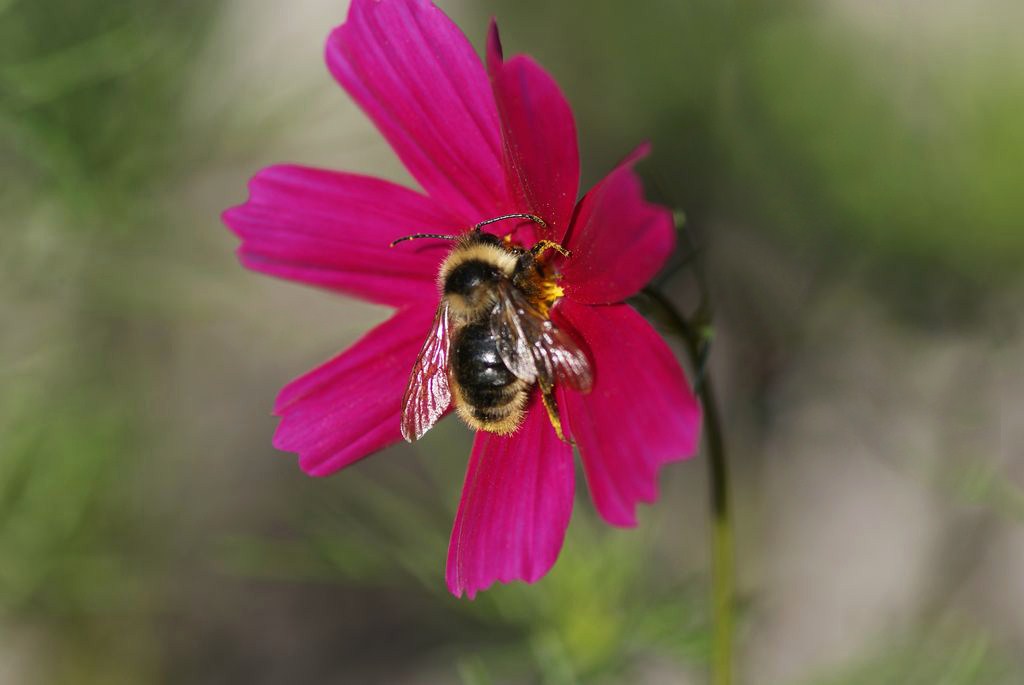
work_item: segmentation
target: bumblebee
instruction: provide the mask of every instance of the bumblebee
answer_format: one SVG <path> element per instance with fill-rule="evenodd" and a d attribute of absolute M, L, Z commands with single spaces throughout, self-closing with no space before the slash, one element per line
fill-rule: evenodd
<path fill-rule="evenodd" d="M 549 318 L 550 308 L 563 293 L 546 258 L 553 251 L 567 258 L 571 254 L 555 242 L 542 239 L 527 249 L 482 231 L 485 225 L 513 218 L 527 219 L 545 228 L 544 220 L 531 214 L 511 214 L 481 222 L 462 235 L 417 234 L 393 241 L 392 247 L 401 241 L 424 238 L 452 240 L 455 244 L 439 268 L 438 282 L 441 298 L 431 330 L 414 365 L 402 404 L 401 433 L 410 443 L 420 438 L 454 404 L 457 413 L 472 428 L 502 435 L 511 434 L 521 425 L 532 388 L 536 385 L 556 435 L 565 442 L 554 390 L 557 383 L 585 393 L 591 389 L 593 378 L 588 357 L 567 332 L 558 328 Z"/>

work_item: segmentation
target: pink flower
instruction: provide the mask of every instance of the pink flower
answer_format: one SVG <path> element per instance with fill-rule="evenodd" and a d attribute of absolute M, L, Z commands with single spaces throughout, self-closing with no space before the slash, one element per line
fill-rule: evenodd
<path fill-rule="evenodd" d="M 578 201 L 579 161 L 573 114 L 555 81 L 526 55 L 504 61 L 496 25 L 490 27 L 486 69 L 460 30 L 428 0 L 353 0 L 347 21 L 330 34 L 325 55 L 331 73 L 370 116 L 426 194 L 375 178 L 295 166 L 272 166 L 251 180 L 249 201 L 224 213 L 224 221 L 241 239 L 239 259 L 251 269 L 336 291 L 395 308 L 394 315 L 338 356 L 287 385 L 276 400 L 275 413 L 282 418 L 273 445 L 298 454 L 302 469 L 315 476 L 329 475 L 401 439 L 400 415 L 409 375 L 440 301 L 435 280 L 448 243 L 389 248 L 391 240 L 417 232 L 451 233 L 504 213 L 527 212 L 543 217 L 549 228 L 531 227 L 541 237 L 562 243 L 573 255 L 561 263 L 562 296 L 550 316 L 587 350 L 594 375 L 593 388 L 587 395 L 556 387 L 564 424 L 578 446 L 594 505 L 610 525 L 634 526 L 636 503 L 656 500 L 658 467 L 695 453 L 701 413 L 674 355 L 649 324 L 623 301 L 636 293 L 660 268 L 675 246 L 670 212 L 646 201 L 632 166 L 648 149 L 641 147 Z M 448 552 L 447 583 L 453 594 L 473 596 L 496 581 L 537 580 L 551 568 L 560 551 L 574 500 L 573 448 L 558 439 L 541 404 L 533 400 L 518 431 L 508 436 L 477 433 Z"/>

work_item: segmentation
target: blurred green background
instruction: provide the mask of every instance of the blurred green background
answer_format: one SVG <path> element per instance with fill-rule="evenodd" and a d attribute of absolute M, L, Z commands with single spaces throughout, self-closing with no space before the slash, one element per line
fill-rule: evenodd
<path fill-rule="evenodd" d="M 659 505 L 643 510 L 637 531 L 612 530 L 597 521 L 582 485 L 564 551 L 553 573 L 537 585 L 497 587 L 472 602 L 451 599 L 443 585 L 444 552 L 472 436 L 455 421 L 445 422 L 415 447 L 398 446 L 331 478 L 313 480 L 271 447 L 273 399 L 281 384 L 345 347 L 386 311 L 243 271 L 217 214 L 245 198 L 245 181 L 260 167 L 285 160 L 409 180 L 380 137 L 328 75 L 321 59 L 325 36 L 346 14 L 345 0 L 286 3 L 267 0 L 0 0 L 0 642 L 0 683 L 700 683 L 708 655 L 706 516 L 702 457 L 665 469 Z M 736 476 L 740 609 L 738 665 L 745 684 L 947 684 L 1024 683 L 1024 282 L 1024 43 L 1020 0 L 654 0 L 644 3 L 439 0 L 479 47 L 492 14 L 501 21 L 506 52 L 531 52 L 558 78 L 576 111 L 587 185 L 644 138 L 656 152 L 642 167 L 650 195 L 681 209 L 711 276 L 716 330 L 713 359 Z M 665 289 L 682 304 L 694 301 L 695 285 L 685 268 L 667 279 Z"/>

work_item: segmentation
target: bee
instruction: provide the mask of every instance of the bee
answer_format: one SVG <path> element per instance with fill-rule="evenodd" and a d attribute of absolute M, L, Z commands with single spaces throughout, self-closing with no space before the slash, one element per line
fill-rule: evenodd
<path fill-rule="evenodd" d="M 509 214 L 479 223 L 461 235 L 417 234 L 397 239 L 390 246 L 409 239 L 432 238 L 454 241 L 454 246 L 440 265 L 437 284 L 442 296 L 430 332 L 413 367 L 402 404 L 401 433 L 410 442 L 420 439 L 453 404 L 458 414 L 471 428 L 503 435 L 512 434 L 522 422 L 533 386 L 538 386 L 543 404 L 557 436 L 566 442 L 554 392 L 556 383 L 585 393 L 591 389 L 593 377 L 588 357 L 570 335 L 550 321 L 550 308 L 563 293 L 546 258 L 550 249 L 569 259 L 570 253 L 554 241 L 540 240 L 528 249 L 480 230 L 488 224 L 514 218 L 527 219 L 545 228 L 545 221 L 531 214 Z"/>

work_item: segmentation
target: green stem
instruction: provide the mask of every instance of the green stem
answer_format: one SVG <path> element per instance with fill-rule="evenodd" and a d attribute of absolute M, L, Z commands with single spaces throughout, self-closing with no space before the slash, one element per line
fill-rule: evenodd
<path fill-rule="evenodd" d="M 710 372 L 704 369 L 695 386 L 703 411 L 704 436 L 708 455 L 709 481 L 709 501 L 711 512 L 712 583 L 714 624 L 712 664 L 712 681 L 714 685 L 731 685 L 734 595 L 734 565 L 732 516 L 728 465 L 716 398 Z M 686 320 L 663 294 L 653 289 L 645 289 L 644 293 L 658 308 L 671 328 L 684 341 L 690 360 L 699 374 L 704 361 L 703 351 L 707 341 L 703 332 Z"/>

